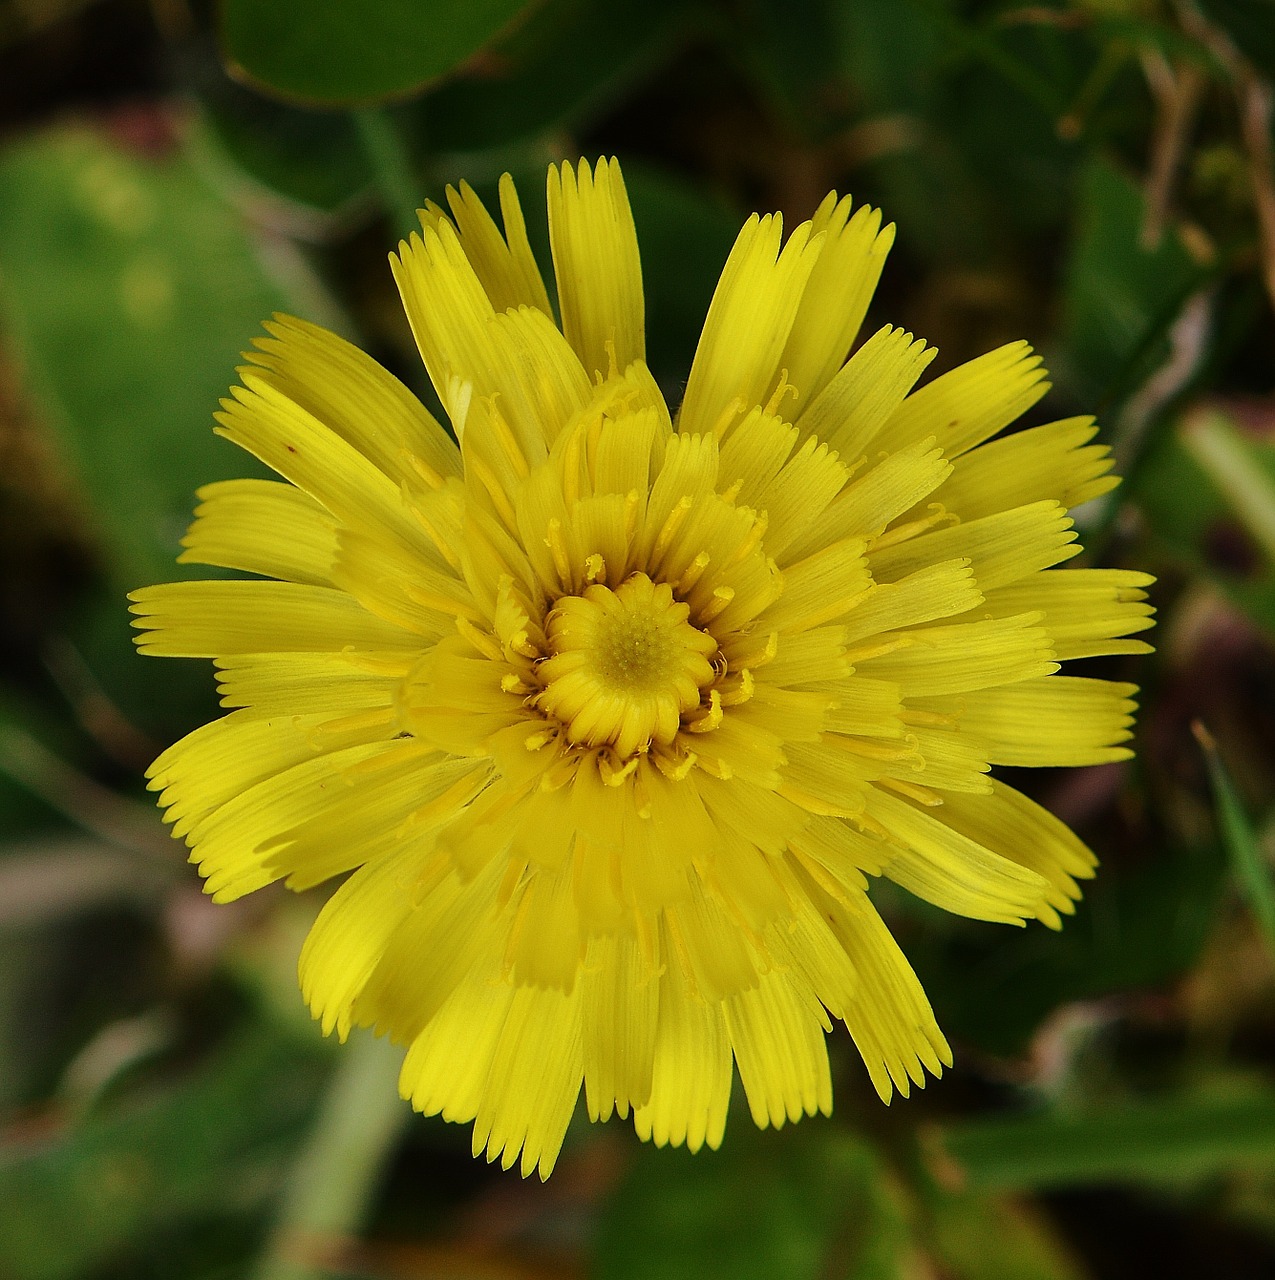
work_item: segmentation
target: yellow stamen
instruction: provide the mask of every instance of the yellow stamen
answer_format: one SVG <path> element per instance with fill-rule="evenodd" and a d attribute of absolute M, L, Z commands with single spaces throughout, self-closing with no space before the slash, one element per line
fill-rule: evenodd
<path fill-rule="evenodd" d="M 723 586 L 714 589 L 712 598 L 700 611 L 699 619 L 702 624 L 707 624 L 719 616 L 729 605 L 735 597 L 735 592 L 733 588 Z"/>
<path fill-rule="evenodd" d="M 705 551 L 701 551 L 690 564 L 676 585 L 675 590 L 678 595 L 683 597 L 688 594 L 701 577 L 710 562 L 710 555 Z"/>
<path fill-rule="evenodd" d="M 664 522 L 656 539 L 651 555 L 651 565 L 658 565 L 667 551 L 673 539 L 684 523 L 692 508 L 692 499 L 688 496 L 684 496 L 675 505 Z"/>

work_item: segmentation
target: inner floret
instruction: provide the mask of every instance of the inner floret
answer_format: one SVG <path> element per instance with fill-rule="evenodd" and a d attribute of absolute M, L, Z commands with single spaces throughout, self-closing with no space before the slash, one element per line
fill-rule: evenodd
<path fill-rule="evenodd" d="M 684 714 L 700 704 L 702 690 L 712 684 L 716 674 L 709 660 L 718 648 L 714 637 L 688 623 L 689 606 L 675 598 L 669 585 L 652 581 L 645 573 L 635 573 L 613 590 L 602 584 L 590 585 L 579 595 L 560 597 L 546 621 L 550 653 L 537 672 L 543 688 L 536 700 L 541 710 L 561 723 L 570 742 L 595 747 L 610 745 L 619 756 L 628 757 L 654 744 L 671 745 Z"/>

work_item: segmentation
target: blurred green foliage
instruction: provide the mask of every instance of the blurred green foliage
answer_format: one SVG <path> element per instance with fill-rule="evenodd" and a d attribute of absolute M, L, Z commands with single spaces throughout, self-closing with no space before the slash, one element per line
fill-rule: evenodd
<path fill-rule="evenodd" d="M 1269 945 L 1275 845 L 1275 121 L 1275 4 L 1264 0 L 662 0 L 223 0 L 0 0 L 0 1278 L 10 1280 L 374 1277 L 952 1277 L 956 1280 L 1275 1275 L 1275 970 Z M 466 1131 L 407 1115 L 375 1044 L 331 1052 L 302 1012 L 292 965 L 314 901 L 210 907 L 142 792 L 141 771 L 156 750 L 212 712 L 211 678 L 197 664 L 144 665 L 132 654 L 121 596 L 131 585 L 170 578 L 196 487 L 251 465 L 208 429 L 241 352 L 276 308 L 341 328 L 428 396 L 384 260 L 418 202 L 463 177 L 488 198 L 506 169 L 520 181 L 534 247 L 548 254 L 539 186 L 551 158 L 619 154 L 643 245 L 651 367 L 675 400 L 723 259 L 749 211 L 779 209 L 794 226 L 833 188 L 881 206 L 899 234 L 868 324 L 899 323 L 937 344 L 941 369 L 1020 336 L 1044 351 L 1055 385 L 1032 421 L 1096 411 L 1129 483 L 1078 517 L 1092 561 L 1153 569 L 1162 619 L 1155 658 L 1096 662 L 1093 672 L 1144 686 L 1136 763 L 1016 780 L 1080 830 L 1104 866 L 1062 935 L 970 925 L 883 892 L 879 898 L 954 1044 L 958 1067 L 922 1096 L 880 1108 L 848 1046 L 833 1038 L 836 1115 L 761 1135 L 737 1106 L 721 1152 L 656 1151 L 578 1118 L 551 1184 L 523 1183 L 471 1160 Z"/>
<path fill-rule="evenodd" d="M 266 5 L 249 0 L 224 0 L 219 16 L 223 54 L 231 73 L 273 92 L 315 106 L 344 105 L 417 91 L 449 72 L 479 50 L 526 8 L 525 0 L 432 0 L 427 10 L 409 0 L 380 0 L 371 6 L 343 0 L 274 0 Z"/>

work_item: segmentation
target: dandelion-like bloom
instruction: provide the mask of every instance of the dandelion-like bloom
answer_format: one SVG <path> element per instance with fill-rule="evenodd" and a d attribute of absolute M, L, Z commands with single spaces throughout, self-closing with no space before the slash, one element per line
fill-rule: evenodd
<path fill-rule="evenodd" d="M 295 890 L 347 875 L 322 909 L 300 956 L 301 988 L 326 1033 L 369 1025 L 408 1045 L 400 1088 L 420 1111 L 474 1124 L 474 1151 L 548 1176 L 583 1083 L 591 1119 L 630 1114 L 641 1137 L 692 1148 L 721 1142 L 735 1061 L 754 1121 L 775 1126 L 832 1106 L 825 1033 L 844 1020 L 883 1100 L 952 1061 L 920 984 L 867 897 L 868 877 L 882 875 L 951 912 L 991 921 L 1060 923 L 1095 859 L 1058 819 L 988 774 L 990 765 L 1084 765 L 1126 757 L 1134 686 L 1057 674 L 1063 660 L 1147 649 L 1130 635 L 1150 625 L 1142 573 L 1055 567 L 1079 551 L 1066 510 L 1116 484 L 1090 418 L 1052 423 L 986 443 L 1044 393 L 1043 369 L 1024 343 L 1011 344 L 912 390 L 934 352 L 888 325 L 850 352 L 894 234 L 876 212 L 832 195 L 783 244 L 778 216 L 749 218 L 726 263 L 675 419 L 644 362 L 644 304 L 635 231 L 618 165 L 551 168 L 547 192 L 560 328 L 534 261 L 511 180 L 500 185 L 503 234 L 468 187 L 421 212 L 422 228 L 390 259 L 414 335 L 460 447 L 396 379 L 344 340 L 302 321 L 277 317 L 218 414 L 219 430 L 285 478 L 208 485 L 180 558 L 263 576 L 146 587 L 134 595 L 144 653 L 215 658 L 226 715 L 168 749 L 151 769 L 152 786 L 220 902 L 281 879 Z"/>

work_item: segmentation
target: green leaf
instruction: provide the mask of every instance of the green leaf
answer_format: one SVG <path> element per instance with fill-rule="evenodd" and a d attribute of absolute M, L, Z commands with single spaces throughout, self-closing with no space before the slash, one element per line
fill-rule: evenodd
<path fill-rule="evenodd" d="M 0 840 L 13 840 L 44 831 L 65 831 L 68 826 L 67 818 L 53 805 L 52 798 L 39 796 L 25 780 L 15 777 L 5 765 L 5 742 L 21 741 L 25 737 L 55 739 L 59 751 L 68 750 L 72 744 L 82 747 L 68 727 L 48 714 L 48 708 L 22 691 L 0 685 Z M 20 760 L 10 762 L 30 767 L 29 752 L 23 752 Z"/>
<path fill-rule="evenodd" d="M 702 23 L 699 4 L 671 0 L 548 0 L 495 42 L 481 75 L 452 79 L 428 94 L 419 106 L 436 151 L 462 152 L 509 147 L 553 129 L 573 129 L 589 122 L 639 80 L 665 62 Z"/>
<path fill-rule="evenodd" d="M 1078 96 L 1102 53 L 1089 38 L 1042 23 L 1003 24 L 942 0 L 860 0 L 835 6 L 845 84 L 857 111 L 850 143 L 864 158 L 853 183 L 856 194 L 879 204 L 900 227 L 899 246 L 946 274 L 957 264 L 997 273 L 997 289 L 1007 300 L 1040 284 L 1036 278 L 1022 280 L 1025 260 L 1038 260 L 1041 242 L 1057 243 L 1073 204 L 1079 147 L 1059 133 L 1059 117 Z M 932 330 L 926 336 L 951 353 L 950 335 Z M 975 337 L 961 324 L 958 340 Z"/>
<path fill-rule="evenodd" d="M 1066 268 L 1063 327 L 1066 364 L 1054 371 L 1065 377 L 1082 401 L 1091 404 L 1120 390 L 1129 391 L 1150 369 L 1160 366 L 1167 351 L 1167 331 L 1187 294 L 1197 285 L 1202 275 L 1173 231 L 1167 231 L 1157 246 L 1147 247 L 1141 241 L 1145 204 L 1141 190 L 1128 178 L 1102 160 L 1090 162 L 1080 181 L 1078 227 Z"/>
<path fill-rule="evenodd" d="M 1269 563 L 1275 565 L 1275 450 L 1250 444 L 1228 420 L 1219 413 L 1204 411 L 1185 423 L 1181 435 L 1184 446 L 1218 491 L 1224 495 L 1234 513 L 1264 552 Z"/>
<path fill-rule="evenodd" d="M 96 675 L 130 715 L 160 732 L 182 724 L 199 691 L 211 688 L 206 671 L 165 669 L 165 699 L 155 698 L 158 670 L 132 653 L 123 594 L 139 584 L 209 572 L 174 564 L 199 485 L 231 476 L 263 473 L 250 457 L 213 435 L 211 414 L 233 381 L 240 354 L 274 310 L 298 308 L 313 315 L 323 298 L 300 298 L 308 279 L 292 256 L 259 240 L 233 208 L 208 186 L 198 167 L 180 147 L 158 157 L 132 153 L 81 127 L 34 135 L 0 155 L 0 319 L 20 356 L 36 414 L 52 433 L 54 451 L 73 476 L 86 508 L 84 523 L 95 532 L 105 581 L 100 595 L 86 602 L 75 639 Z"/>
<path fill-rule="evenodd" d="M 66 1280 L 144 1249 L 149 1239 L 184 1222 L 255 1211 L 273 1194 L 281 1173 L 315 1107 L 326 1073 L 328 1055 L 262 1029 L 243 1033 L 188 1077 L 149 1099 L 122 1101 L 37 1145 L 15 1143 L 0 1149 L 0 1254 L 5 1260 L 5 1280 Z"/>
<path fill-rule="evenodd" d="M 942 1262 L 942 1274 L 956 1280 L 1083 1280 L 1087 1273 L 1075 1259 L 1044 1214 L 1011 1200 L 966 1192 L 940 1195 L 932 1206 L 929 1233 L 931 1246 Z"/>
<path fill-rule="evenodd" d="M 815 1280 L 837 1272 L 867 1280 L 888 1280 L 901 1274 L 903 1256 L 910 1243 L 903 1193 L 869 1145 L 816 1119 L 778 1133 L 757 1133 L 745 1115 L 735 1115 L 723 1150 L 697 1153 L 642 1147 L 631 1171 L 612 1198 L 599 1227 L 595 1270 L 602 1280 L 774 1280 Z"/>
<path fill-rule="evenodd" d="M 924 111 L 933 100 L 937 70 L 950 52 L 950 44 L 943 39 L 946 16 L 928 5 L 906 0 L 858 0 L 854 5 L 837 5 L 831 12 L 840 34 L 836 47 L 845 75 L 864 106 L 871 111 Z"/>
<path fill-rule="evenodd" d="M 304 209 L 337 218 L 359 203 L 372 190 L 373 176 L 353 121 L 348 114 L 315 112 L 291 108 L 241 89 L 209 95 L 204 101 L 202 142 L 220 162 L 234 166 L 248 181 Z"/>
<path fill-rule="evenodd" d="M 6 326 L 18 341 L 38 405 L 75 470 L 116 584 L 133 586 L 168 575 L 199 484 L 245 471 L 247 456 L 212 435 L 211 413 L 232 382 L 239 354 L 273 311 L 287 305 L 286 291 L 268 274 L 264 251 L 237 214 L 210 189 L 181 151 L 156 159 L 128 153 L 85 129 L 66 129 L 30 139 L 0 157 L 0 297 Z"/>
<path fill-rule="evenodd" d="M 288 100 L 316 105 L 345 105 L 374 102 L 420 90 L 468 60 L 528 6 L 525 0 L 224 0 L 221 7 L 221 42 L 231 73 Z"/>
<path fill-rule="evenodd" d="M 1128 1103 L 1080 1116 L 1050 1112 L 1019 1117 L 989 1119 L 950 1125 L 938 1134 L 934 1143 L 935 1168 L 942 1178 L 979 1190 L 1035 1190 L 1102 1182 L 1167 1183 L 1191 1179 L 1239 1168 L 1269 1170 L 1275 1168 L 1275 1092 L 1237 1098 L 1174 1096 L 1150 1102 Z"/>
<path fill-rule="evenodd" d="M 1194 572 L 1205 574 L 1256 622 L 1275 633 L 1275 561 L 1260 549 L 1269 534 L 1269 495 L 1275 488 L 1275 448 L 1206 426 L 1204 437 L 1197 432 L 1198 417 L 1183 424 L 1178 430 L 1159 432 L 1131 479 L 1132 496 L 1146 519 L 1157 543 Z"/>
<path fill-rule="evenodd" d="M 1260 927 L 1271 956 L 1275 959 L 1275 884 L 1270 867 L 1262 852 L 1240 796 L 1220 754 L 1215 739 L 1201 723 L 1195 722 L 1193 731 L 1205 755 L 1220 833 L 1231 859 L 1236 877 Z"/>

